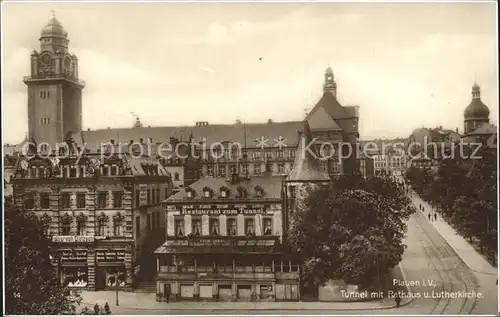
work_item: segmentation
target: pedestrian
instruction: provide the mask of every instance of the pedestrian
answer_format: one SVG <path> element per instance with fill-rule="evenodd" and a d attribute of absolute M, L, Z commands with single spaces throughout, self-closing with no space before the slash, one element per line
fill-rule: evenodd
<path fill-rule="evenodd" d="M 96 303 L 94 307 L 94 313 L 95 315 L 99 315 L 100 313 L 100 308 L 98 304 Z"/>
<path fill-rule="evenodd" d="M 432 221 L 431 215 L 429 212 L 428 217 L 429 221 Z"/>
<path fill-rule="evenodd" d="M 437 221 L 437 213 L 434 213 L 434 220 Z"/>
<path fill-rule="evenodd" d="M 105 313 L 106 315 L 110 315 L 111 313 L 111 312 L 108 302 L 106 302 L 104 306 Z"/>
<path fill-rule="evenodd" d="M 395 296 L 394 299 L 396 303 L 396 307 L 398 308 L 400 307 L 401 299 L 398 292 Z"/>

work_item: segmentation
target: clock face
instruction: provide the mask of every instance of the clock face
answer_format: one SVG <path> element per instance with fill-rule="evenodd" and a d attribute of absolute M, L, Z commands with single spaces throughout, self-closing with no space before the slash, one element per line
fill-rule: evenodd
<path fill-rule="evenodd" d="M 50 54 L 47 54 L 43 55 L 41 59 L 43 64 L 49 64 L 51 62 L 51 58 Z"/>

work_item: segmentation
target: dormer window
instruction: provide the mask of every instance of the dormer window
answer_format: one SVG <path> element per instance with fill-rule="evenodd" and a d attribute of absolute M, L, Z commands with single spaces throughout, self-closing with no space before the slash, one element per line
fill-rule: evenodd
<path fill-rule="evenodd" d="M 212 194 L 212 192 L 211 188 L 210 188 L 206 186 L 206 187 L 203 188 L 204 196 L 206 198 L 211 198 Z"/>
<path fill-rule="evenodd" d="M 229 196 L 229 189 L 227 187 L 223 186 L 220 189 L 221 197 L 225 198 Z"/>
<path fill-rule="evenodd" d="M 187 198 L 193 198 L 194 196 L 194 190 L 192 188 L 188 187 L 187 189 L 186 187 L 186 194 Z"/>

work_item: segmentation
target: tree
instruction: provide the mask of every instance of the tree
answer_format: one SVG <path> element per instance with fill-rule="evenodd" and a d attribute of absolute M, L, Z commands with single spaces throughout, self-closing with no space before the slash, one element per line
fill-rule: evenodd
<path fill-rule="evenodd" d="M 349 283 L 366 284 L 373 282 L 374 272 L 384 274 L 400 261 L 405 248 L 403 241 L 406 226 L 405 222 L 414 210 L 402 188 L 389 178 L 375 178 L 367 180 L 355 175 L 342 176 L 328 185 L 309 187 L 310 191 L 302 203 L 298 202 L 296 210 L 291 216 L 287 242 L 303 264 L 302 280 L 305 286 L 317 287 L 332 279 L 342 279 Z"/>
<path fill-rule="evenodd" d="M 5 288 L 5 304 L 7 314 L 42 315 L 55 315 L 63 313 L 74 313 L 77 305 L 82 299 L 78 296 L 71 295 L 69 290 L 61 286 L 58 278 L 51 264 L 49 256 L 52 245 L 51 241 L 44 236 L 36 216 L 18 208 L 8 202 L 5 206 Z"/>

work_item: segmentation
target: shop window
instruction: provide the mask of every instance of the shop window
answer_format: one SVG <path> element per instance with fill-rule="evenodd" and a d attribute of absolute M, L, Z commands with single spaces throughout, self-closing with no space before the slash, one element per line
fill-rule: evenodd
<path fill-rule="evenodd" d="M 107 268 L 105 274 L 106 282 L 106 286 L 109 287 L 114 287 L 118 286 L 121 287 L 125 287 L 126 283 L 126 273 L 124 268 Z"/>
<path fill-rule="evenodd" d="M 98 236 L 106 236 L 106 230 L 107 224 L 109 220 L 109 217 L 103 213 L 101 213 L 97 220 L 98 228 L 97 226 Z"/>
<path fill-rule="evenodd" d="M 246 235 L 253 235 L 255 234 L 254 227 L 254 219 L 245 219 L 245 231 Z"/>
<path fill-rule="evenodd" d="M 268 218 L 264 219 L 264 232 L 263 230 L 264 235 L 272 235 L 272 220 Z"/>
<path fill-rule="evenodd" d="M 119 212 L 113 217 L 113 221 L 114 235 L 117 236 L 123 236 L 123 231 L 124 219 L 123 215 Z"/>
<path fill-rule="evenodd" d="M 85 231 L 87 220 L 87 216 L 85 216 L 82 212 L 81 214 L 77 216 L 77 235 L 85 235 Z"/>
<path fill-rule="evenodd" d="M 24 196 L 24 205 L 25 209 L 34 209 L 34 194 L 32 193 L 26 193 Z"/>
<path fill-rule="evenodd" d="M 60 267 L 61 277 L 61 284 L 66 287 L 66 286 L 71 287 L 86 287 L 88 283 L 88 279 L 87 268 L 67 267 Z"/>
<path fill-rule="evenodd" d="M 227 231 L 228 229 L 227 235 L 230 236 L 236 236 L 237 234 L 237 226 L 236 219 L 232 218 L 229 218 L 227 222 Z"/>
<path fill-rule="evenodd" d="M 78 193 L 76 199 L 77 197 L 77 208 L 82 209 L 86 207 L 86 197 L 85 193 Z"/>
<path fill-rule="evenodd" d="M 219 235 L 219 223 L 218 219 L 210 219 L 210 235 L 217 236 Z"/>
<path fill-rule="evenodd" d="M 178 236 L 184 236 L 184 221 L 182 220 L 175 220 L 175 235 Z"/>
<path fill-rule="evenodd" d="M 107 204 L 107 192 L 98 192 L 97 199 L 98 197 L 98 207 L 99 209 L 103 209 L 106 208 Z"/>
<path fill-rule="evenodd" d="M 49 209 L 50 207 L 50 194 L 48 193 L 41 193 L 40 196 L 40 205 L 41 209 Z"/>
<path fill-rule="evenodd" d="M 198 220 L 193 220 L 193 235 L 200 236 L 202 232 L 201 224 L 201 220 L 197 219 Z"/>
<path fill-rule="evenodd" d="M 123 193 L 121 192 L 114 192 L 113 195 L 113 204 L 114 208 L 122 208 L 123 197 Z"/>

